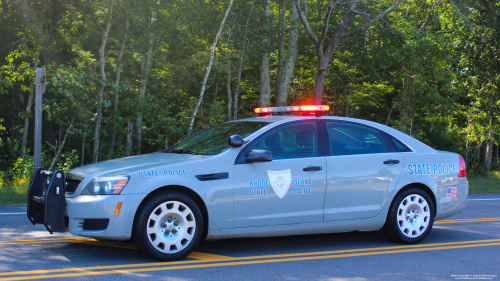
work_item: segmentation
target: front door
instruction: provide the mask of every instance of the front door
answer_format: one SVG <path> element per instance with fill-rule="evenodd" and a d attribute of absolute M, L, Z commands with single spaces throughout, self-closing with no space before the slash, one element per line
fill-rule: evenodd
<path fill-rule="evenodd" d="M 327 156 L 327 182 L 325 204 L 325 221 L 367 218 L 376 216 L 382 209 L 389 198 L 396 185 L 403 167 L 403 154 L 396 152 L 392 152 L 385 139 L 377 130 L 357 124 L 340 122 L 326 122 L 330 142 L 331 156 Z"/>
<path fill-rule="evenodd" d="M 234 172 L 234 227 L 245 227 L 316 222 L 323 221 L 323 212 L 326 178 L 326 158 L 318 155 L 318 129 L 315 121 L 290 123 L 270 130 L 245 147 L 241 157 L 243 157 L 252 149 L 270 150 L 274 158 L 271 162 L 245 163 L 236 164 Z"/>

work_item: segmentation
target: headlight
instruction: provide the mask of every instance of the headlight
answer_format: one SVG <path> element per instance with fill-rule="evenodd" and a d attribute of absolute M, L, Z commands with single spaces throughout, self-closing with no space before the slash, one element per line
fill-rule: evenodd
<path fill-rule="evenodd" d="M 119 175 L 121 176 L 103 177 L 99 177 L 94 179 L 87 185 L 81 195 L 119 195 L 127 183 L 129 181 L 130 177 L 126 175 Z"/>

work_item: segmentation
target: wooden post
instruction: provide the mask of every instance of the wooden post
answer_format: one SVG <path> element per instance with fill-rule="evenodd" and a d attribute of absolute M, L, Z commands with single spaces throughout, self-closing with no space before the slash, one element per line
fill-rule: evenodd
<path fill-rule="evenodd" d="M 45 91 L 45 67 L 43 68 L 36 68 L 36 72 L 35 101 L 35 133 L 34 140 L 35 138 L 34 145 L 34 164 L 35 170 L 41 166 L 41 160 L 42 138 L 42 96 Z"/>

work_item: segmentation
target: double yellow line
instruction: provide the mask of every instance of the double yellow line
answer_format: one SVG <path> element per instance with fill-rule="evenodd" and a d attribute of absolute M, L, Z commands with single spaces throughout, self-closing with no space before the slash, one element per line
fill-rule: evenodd
<path fill-rule="evenodd" d="M 54 243 L 60 242 L 75 243 L 79 243 L 87 241 L 93 241 L 91 240 L 98 241 L 96 240 L 91 238 L 79 237 L 72 237 L 70 238 L 61 238 L 41 239 L 37 239 L 15 240 L 8 240 L 0 241 L 0 246 L 5 245 L 33 244 Z"/>
<path fill-rule="evenodd" d="M 0 277 L 0 280 L 14 280 L 37 279 L 68 277 L 105 275 L 110 274 L 148 272 L 187 269 L 219 267 L 229 266 L 276 263 L 281 262 L 301 261 L 338 258 L 381 255 L 413 252 L 468 248 L 492 246 L 500 246 L 500 239 L 491 239 L 489 240 L 479 240 L 412 245 L 383 247 L 329 251 L 286 254 L 237 257 L 220 256 L 200 253 L 193 253 L 189 258 L 202 258 L 198 260 L 192 260 L 172 262 L 165 262 L 132 264 L 73 268 L 40 270 L 9 272 L 0 273 L 0 276 L 9 276 L 7 277 Z"/>
<path fill-rule="evenodd" d="M 216 267 L 284 262 L 339 258 L 404 253 L 410 252 L 468 248 L 500 245 L 500 239 L 493 239 L 489 240 L 480 240 L 453 242 L 385 247 L 341 250 L 287 254 L 236 257 L 222 256 L 195 252 L 190 255 L 191 260 L 172 262 L 163 262 L 132 264 L 86 267 L 9 272 L 0 273 L 0 280 L 18 280 L 86 276 L 91 276 L 124 273 L 148 272 L 172 270 Z M 16 245 L 46 243 L 81 243 L 132 249 L 136 249 L 133 244 L 107 241 L 100 241 L 95 239 L 82 237 L 74 237 L 70 238 L 62 238 L 27 240 L 10 240 L 0 241 L 0 245 Z M 500 221 L 500 217 L 488 218 L 445 220 L 434 222 L 437 224 L 483 222 Z"/>
<path fill-rule="evenodd" d="M 500 221 L 500 217 L 496 217 L 494 218 L 483 218 L 465 219 L 446 220 L 440 220 L 435 222 L 434 224 L 441 224 L 454 223 L 458 223 L 477 222 L 485 222 L 496 221 Z"/>

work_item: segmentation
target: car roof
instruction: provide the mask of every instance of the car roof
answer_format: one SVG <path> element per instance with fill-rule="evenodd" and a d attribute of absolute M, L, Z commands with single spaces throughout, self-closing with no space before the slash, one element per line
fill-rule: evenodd
<path fill-rule="evenodd" d="M 261 116 L 253 117 L 231 121 L 232 122 L 244 121 L 245 122 L 266 122 L 273 123 L 277 126 L 281 124 L 291 122 L 297 120 L 309 120 L 322 119 L 336 121 L 351 122 L 366 125 L 385 132 L 402 142 L 415 152 L 434 152 L 435 150 L 416 139 L 402 132 L 385 125 L 376 122 L 360 119 L 345 117 L 321 115 L 317 116 L 313 115 L 265 115 Z"/>

